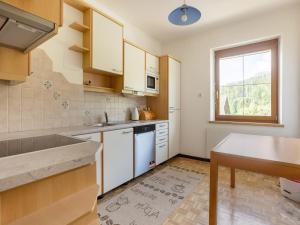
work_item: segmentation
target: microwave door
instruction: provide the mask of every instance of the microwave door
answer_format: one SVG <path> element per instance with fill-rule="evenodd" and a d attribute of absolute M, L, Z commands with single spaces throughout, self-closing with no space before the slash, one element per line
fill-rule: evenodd
<path fill-rule="evenodd" d="M 147 88 L 150 89 L 155 90 L 155 85 L 156 81 L 155 77 L 149 76 L 147 76 Z"/>

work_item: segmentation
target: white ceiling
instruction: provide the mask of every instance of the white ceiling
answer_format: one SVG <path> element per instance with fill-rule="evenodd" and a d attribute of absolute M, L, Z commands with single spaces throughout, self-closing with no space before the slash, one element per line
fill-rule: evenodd
<path fill-rule="evenodd" d="M 181 38 L 204 28 L 226 22 L 227 21 L 239 19 L 243 17 L 249 16 L 296 2 L 300 2 L 300 0 L 186 0 L 186 3 L 199 9 L 202 13 L 202 17 L 200 21 L 188 27 L 180 27 L 172 25 L 168 21 L 168 14 L 183 3 L 183 0 L 97 0 L 102 3 L 121 17 L 136 26 L 148 33 L 155 38 L 163 42 L 174 39 Z"/>

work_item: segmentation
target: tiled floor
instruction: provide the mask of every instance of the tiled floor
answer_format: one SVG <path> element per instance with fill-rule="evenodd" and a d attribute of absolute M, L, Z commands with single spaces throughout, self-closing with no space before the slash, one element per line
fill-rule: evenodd
<path fill-rule="evenodd" d="M 283 197 L 280 193 L 278 185 L 278 179 L 271 177 L 244 171 L 237 170 L 236 177 L 236 189 L 231 189 L 229 184 L 230 178 L 230 174 L 228 168 L 221 168 L 219 172 L 219 192 L 218 225 L 300 225 L 300 204 L 295 203 Z M 209 163 L 202 162 L 194 160 L 182 158 L 176 158 L 160 166 L 153 171 L 131 182 L 104 196 L 100 203 L 109 199 L 116 194 L 133 185 L 140 180 L 163 168 L 169 164 L 178 166 L 183 168 L 196 170 L 205 174 L 202 181 L 190 196 L 186 198 L 182 204 L 170 215 L 163 225 L 208 225 L 209 189 Z"/>

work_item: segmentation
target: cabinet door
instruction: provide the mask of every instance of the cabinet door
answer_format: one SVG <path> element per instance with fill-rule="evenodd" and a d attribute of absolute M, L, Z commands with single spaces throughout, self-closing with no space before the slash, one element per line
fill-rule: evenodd
<path fill-rule="evenodd" d="M 93 23 L 92 42 L 92 65 L 93 69 L 95 69 L 121 75 L 123 74 L 123 27 L 102 15 L 94 11 L 93 12 L 93 20 L 92 25 Z"/>
<path fill-rule="evenodd" d="M 172 109 L 180 109 L 180 76 L 181 66 L 179 62 L 171 58 L 169 58 L 169 73 L 168 77 L 169 81 L 169 108 Z"/>
<path fill-rule="evenodd" d="M 102 151 L 101 153 L 99 148 L 95 155 L 96 163 L 96 177 L 97 183 L 99 187 L 99 190 L 98 195 L 99 197 L 102 193 Z M 101 134 L 99 133 L 90 133 L 92 134 L 77 135 L 73 137 L 81 139 L 88 141 L 94 141 L 100 143 L 101 143 Z"/>
<path fill-rule="evenodd" d="M 164 142 L 166 143 L 157 144 L 156 147 L 156 165 L 158 165 L 166 161 L 167 159 L 168 161 L 168 142 Z"/>
<path fill-rule="evenodd" d="M 180 153 L 180 110 L 170 110 L 169 113 L 169 158 L 171 158 L 175 156 Z"/>
<path fill-rule="evenodd" d="M 125 58 L 124 61 L 124 89 L 127 90 L 131 90 L 144 92 L 145 90 L 145 52 L 142 50 L 134 46 L 127 43 L 124 43 Z"/>
<path fill-rule="evenodd" d="M 146 68 L 147 72 L 154 73 L 154 74 L 158 74 L 159 72 L 159 58 L 149 53 L 146 53 Z"/>
<path fill-rule="evenodd" d="M 133 128 L 128 128 L 130 129 L 125 129 L 106 132 L 103 133 L 103 142 L 104 146 L 103 155 L 103 168 L 104 178 L 103 176 L 104 181 L 103 185 L 104 189 L 103 192 L 105 193 L 111 190 L 132 179 L 133 179 Z"/>

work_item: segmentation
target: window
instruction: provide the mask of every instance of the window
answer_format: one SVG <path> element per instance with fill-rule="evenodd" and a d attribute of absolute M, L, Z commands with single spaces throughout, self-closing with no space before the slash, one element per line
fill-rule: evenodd
<path fill-rule="evenodd" d="M 256 122 L 267 123 L 278 123 L 278 39 L 232 48 L 221 50 L 215 52 L 215 101 L 216 105 L 215 112 L 215 119 L 218 121 Z"/>

